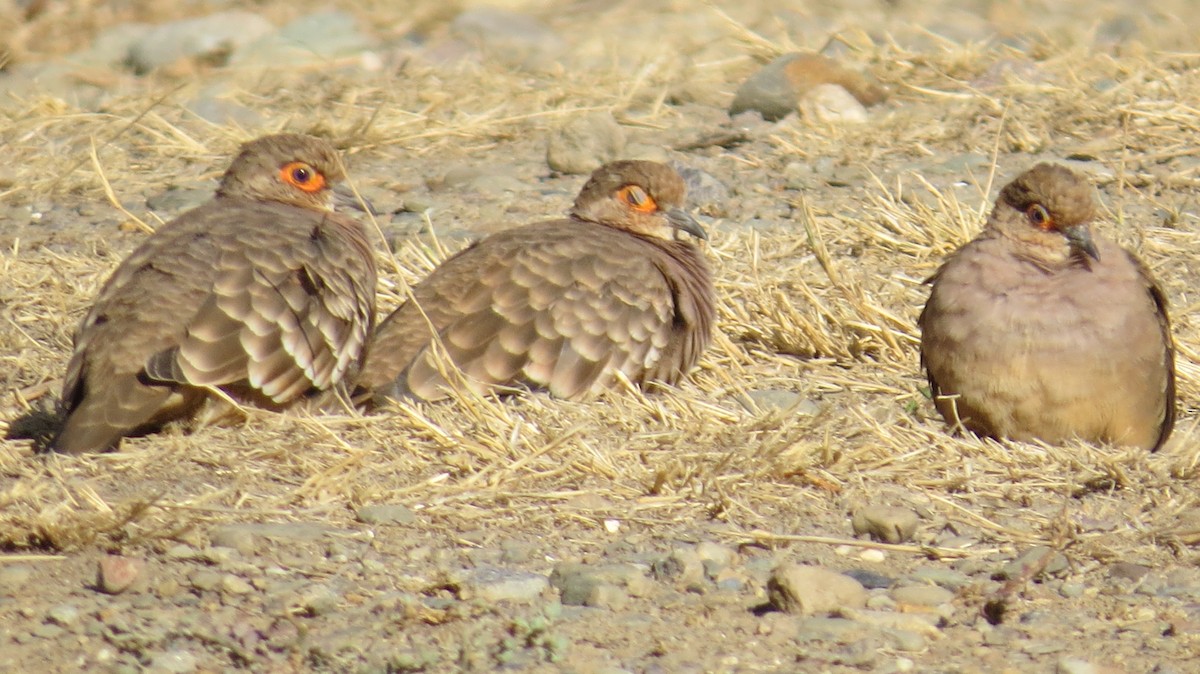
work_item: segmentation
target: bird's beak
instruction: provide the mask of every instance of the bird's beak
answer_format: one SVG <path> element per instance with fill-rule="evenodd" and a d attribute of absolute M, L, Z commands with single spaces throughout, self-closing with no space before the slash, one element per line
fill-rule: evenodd
<path fill-rule="evenodd" d="M 668 221 L 672 228 L 683 231 L 697 238 L 707 241 L 708 237 L 706 232 L 697 220 L 690 214 L 678 207 L 674 207 L 667 210 L 667 215 Z"/>
<path fill-rule="evenodd" d="M 373 215 L 379 215 L 379 213 L 370 201 L 360 195 L 356 195 L 350 187 L 343 183 L 339 183 L 332 189 L 333 197 L 333 203 L 335 210 L 339 210 L 348 208 Z"/>
<path fill-rule="evenodd" d="M 1087 223 L 1081 223 L 1060 230 L 1067 240 L 1069 244 L 1073 249 L 1081 251 L 1096 261 L 1100 261 L 1100 255 L 1094 243 L 1091 230 Z"/>

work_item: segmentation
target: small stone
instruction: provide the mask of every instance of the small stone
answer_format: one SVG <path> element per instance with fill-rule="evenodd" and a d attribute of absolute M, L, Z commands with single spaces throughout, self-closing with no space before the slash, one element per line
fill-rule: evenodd
<path fill-rule="evenodd" d="M 1140 564 L 1125 562 L 1118 562 L 1109 566 L 1109 577 L 1116 579 L 1124 579 L 1136 582 L 1141 580 L 1151 572 L 1151 568 Z"/>
<path fill-rule="evenodd" d="M 215 589 L 222 583 L 223 575 L 216 571 L 209 569 L 198 569 L 189 574 L 189 582 L 193 588 L 202 591 L 211 591 Z"/>
<path fill-rule="evenodd" d="M 76 624 L 79 618 L 80 611 L 77 606 L 69 604 L 60 604 L 50 609 L 47 613 L 47 620 L 52 623 L 65 627 L 70 627 Z"/>
<path fill-rule="evenodd" d="M 627 140 L 624 131 L 609 112 L 596 112 L 574 118 L 550 138 L 547 148 L 547 163 L 552 170 L 568 174 L 587 174 L 604 164 L 622 157 Z"/>
<path fill-rule="evenodd" d="M 867 589 L 878 589 L 891 587 L 895 582 L 893 578 L 870 570 L 862 569 L 854 569 L 843 572 L 844 574 L 856 580 Z"/>
<path fill-rule="evenodd" d="M 224 62 L 237 46 L 251 42 L 268 33 L 274 31 L 274 27 L 265 19 L 254 13 L 242 11 L 228 11 L 202 17 L 171 22 L 157 26 L 143 36 L 130 49 L 129 62 L 137 73 L 142 74 L 185 58 L 204 57 Z"/>
<path fill-rule="evenodd" d="M 789 53 L 777 58 L 746 80 L 739 88 L 729 111 L 731 117 L 750 110 L 758 111 L 769 122 L 779 120 L 796 110 L 801 100 L 807 93 L 824 84 L 838 85 L 862 105 L 871 106 L 883 101 L 887 96 L 887 91 L 872 78 L 845 67 L 833 59 L 816 54 Z"/>
<path fill-rule="evenodd" d="M 1037 575 L 1037 577 L 1053 576 L 1067 570 L 1069 565 L 1065 556 L 1058 552 L 1046 546 L 1035 546 L 1027 550 L 1016 559 L 1004 565 L 999 573 L 1000 579 L 1011 579 L 1024 576 L 1027 572 L 1041 565 L 1046 555 L 1053 555 Z"/>
<path fill-rule="evenodd" d="M 696 545 L 696 553 L 702 563 L 706 575 L 714 580 L 720 573 L 737 562 L 737 553 L 730 548 L 712 541 L 702 541 Z"/>
<path fill-rule="evenodd" d="M 1059 594 L 1065 598 L 1079 598 L 1085 593 L 1086 589 L 1085 584 L 1078 582 L 1064 582 L 1059 589 Z"/>
<path fill-rule="evenodd" d="M 621 588 L 613 584 L 601 581 L 595 578 L 586 576 L 573 576 L 565 581 L 560 590 L 560 600 L 563 605 L 575 605 L 620 610 L 628 601 L 628 594 Z"/>
<path fill-rule="evenodd" d="M 897 650 L 905 652 L 920 652 L 925 650 L 927 646 L 927 640 L 922 634 L 902 629 L 885 629 L 881 631 L 893 642 L 893 645 Z"/>
<path fill-rule="evenodd" d="M 545 576 L 531 572 L 497 567 L 481 567 L 473 570 L 459 581 L 471 595 L 491 603 L 506 601 L 522 603 L 535 602 L 549 586 L 549 581 Z"/>
<path fill-rule="evenodd" d="M 1071 657 L 1064 657 L 1057 662 L 1055 670 L 1056 674 L 1101 674 L 1101 670 L 1091 663 L 1082 659 Z"/>
<path fill-rule="evenodd" d="M 186 674 L 196 671 L 197 667 L 196 657 L 187 651 L 177 650 L 172 650 L 158 653 L 152 656 L 147 671 L 153 674 Z"/>
<path fill-rule="evenodd" d="M 970 584 L 971 580 L 969 576 L 959 571 L 935 566 L 927 566 L 918 568 L 908 575 L 909 579 L 921 582 L 931 583 L 953 591 Z"/>
<path fill-rule="evenodd" d="M 706 577 L 703 561 L 693 547 L 680 547 L 672 551 L 669 555 L 654 562 L 651 568 L 652 575 L 659 580 L 671 581 L 682 586 L 698 586 L 702 584 Z"/>
<path fill-rule="evenodd" d="M 463 12 L 452 21 L 450 28 L 455 36 L 478 49 L 488 58 L 510 67 L 536 72 L 554 70 L 557 66 L 557 62 L 566 49 L 566 44 L 556 33 L 536 19 L 527 15 L 492 7 L 477 7 Z"/>
<path fill-rule="evenodd" d="M 297 593 L 291 605 L 292 612 L 312 617 L 329 614 L 336 610 L 341 600 L 341 596 L 331 588 L 325 585 L 311 585 Z"/>
<path fill-rule="evenodd" d="M 852 528 L 857 535 L 867 534 L 877 540 L 895 544 L 911 540 L 918 527 L 920 519 L 916 512 L 907 508 L 883 505 L 870 505 L 856 510 L 852 515 Z"/>
<path fill-rule="evenodd" d="M 217 527 L 209 534 L 212 545 L 236 550 L 243 556 L 253 555 L 256 549 L 256 539 L 252 531 L 243 527 L 235 525 Z"/>
<path fill-rule="evenodd" d="M 114 595 L 119 594 L 127 590 L 139 579 L 145 567 L 144 560 L 113 555 L 109 555 L 100 559 L 98 565 L 97 587 L 101 592 Z"/>
<path fill-rule="evenodd" d="M 954 593 L 943 588 L 931 585 L 929 586 L 907 586 L 895 588 L 890 593 L 893 599 L 900 604 L 905 604 L 915 606 L 935 607 L 952 601 L 954 597 Z"/>
<path fill-rule="evenodd" d="M 690 210 L 695 209 L 706 215 L 717 217 L 724 217 L 727 213 L 726 205 L 730 197 L 730 189 L 720 180 L 702 169 L 684 165 L 676 161 L 669 162 L 684 180 L 686 187 L 686 208 Z"/>
<path fill-rule="evenodd" d="M 356 509 L 356 516 L 359 521 L 370 525 L 393 524 L 409 525 L 416 521 L 416 517 L 412 510 L 401 504 L 381 504 L 364 506 Z"/>
<path fill-rule="evenodd" d="M 59 625 L 48 623 L 45 623 L 34 626 L 29 632 L 36 637 L 46 639 L 56 639 L 64 634 L 65 630 Z"/>
<path fill-rule="evenodd" d="M 845 607 L 863 607 L 866 601 L 866 591 L 858 581 L 848 576 L 819 567 L 785 563 L 773 569 L 767 584 L 768 597 L 772 606 L 784 612 L 802 615 L 828 614 Z"/>
<path fill-rule="evenodd" d="M 867 109 L 845 88 L 837 84 L 820 84 L 802 95 L 797 108 L 804 118 L 813 122 L 829 124 L 865 123 L 868 118 Z"/>
<path fill-rule="evenodd" d="M 788 390 L 772 388 L 768 389 L 757 389 L 748 391 L 747 395 L 752 405 L 744 405 L 748 411 L 756 411 L 752 408 L 764 411 L 787 411 L 808 400 L 801 394 Z"/>
<path fill-rule="evenodd" d="M 247 581 L 239 576 L 231 574 L 225 574 L 221 580 L 221 590 L 226 594 L 238 595 L 247 594 L 254 590 L 253 586 Z"/>
<path fill-rule="evenodd" d="M 20 564 L 0 567 L 0 592 L 7 594 L 17 594 L 28 583 L 33 576 L 33 568 L 29 566 Z"/>

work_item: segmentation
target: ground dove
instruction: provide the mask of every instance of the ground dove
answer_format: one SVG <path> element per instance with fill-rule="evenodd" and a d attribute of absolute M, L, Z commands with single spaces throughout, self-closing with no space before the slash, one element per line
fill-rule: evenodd
<path fill-rule="evenodd" d="M 653 381 L 674 384 L 695 365 L 709 343 L 716 309 L 711 274 L 700 250 L 689 240 L 676 240 L 677 229 L 702 239 L 706 232 L 682 208 L 685 184 L 672 168 L 650 161 L 619 161 L 597 168 L 578 196 L 568 218 L 537 223 L 496 233 L 451 257 L 414 288 L 412 298 L 381 323 L 362 373 L 361 387 L 380 396 L 441 400 L 458 380 L 480 393 L 500 387 L 515 389 L 544 389 L 560 399 L 579 399 L 616 383 L 618 372 L 639 386 Z"/>
<path fill-rule="evenodd" d="M 1092 235 L 1091 224 L 1097 209 L 1091 185 L 1077 173 L 1060 165 L 1038 164 L 1003 188 L 982 234 L 952 255 L 932 278 L 933 290 L 920 318 L 922 357 L 937 408 L 949 423 L 989 437 L 1060 443 L 1072 438 L 1155 450 L 1166 441 L 1174 423 L 1174 357 L 1164 296 L 1143 263 L 1119 245 Z"/>
<path fill-rule="evenodd" d="M 358 221 L 331 210 L 334 184 L 344 176 L 338 153 L 327 142 L 307 136 L 284 134 L 264 137 L 246 144 L 225 173 L 213 199 L 160 228 L 117 267 L 77 330 L 61 397 L 65 421 L 49 447 L 68 453 L 113 447 L 122 437 L 154 430 L 165 422 L 195 416 L 218 389 L 240 402 L 278 410 L 355 376 L 374 324 L 376 272 L 373 252 Z"/>

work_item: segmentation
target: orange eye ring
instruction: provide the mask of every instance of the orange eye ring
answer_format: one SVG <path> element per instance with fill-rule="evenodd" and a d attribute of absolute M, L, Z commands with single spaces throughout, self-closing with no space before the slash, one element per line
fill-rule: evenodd
<path fill-rule="evenodd" d="M 325 188 L 326 184 L 324 176 L 307 162 L 294 161 L 286 164 L 280 168 L 280 177 L 283 182 L 307 193 L 315 193 Z"/>
<path fill-rule="evenodd" d="M 652 197 L 643 189 L 637 185 L 628 185 L 621 188 L 617 193 L 618 198 L 623 202 L 631 207 L 635 210 L 642 213 L 653 213 L 658 210 L 658 206 Z"/>
<path fill-rule="evenodd" d="M 1043 230 L 1049 230 L 1054 229 L 1055 225 L 1053 219 L 1045 207 L 1039 204 L 1033 204 L 1026 209 L 1026 214 L 1031 224 Z"/>

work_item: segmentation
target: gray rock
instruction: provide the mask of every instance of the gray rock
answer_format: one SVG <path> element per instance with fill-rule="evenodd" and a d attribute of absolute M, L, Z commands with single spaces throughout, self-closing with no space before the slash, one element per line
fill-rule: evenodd
<path fill-rule="evenodd" d="M 256 551 L 256 538 L 250 530 L 242 526 L 236 525 L 228 525 L 215 528 L 210 534 L 210 541 L 212 545 L 237 550 L 241 555 L 250 556 Z"/>
<path fill-rule="evenodd" d="M 146 671 L 153 674 L 186 674 L 197 670 L 197 658 L 189 652 L 181 650 L 171 650 L 154 654 Z"/>
<path fill-rule="evenodd" d="M 74 625 L 78 622 L 80 614 L 80 610 L 78 606 L 71 604 L 60 604 L 53 607 L 47 612 L 46 617 L 47 621 L 68 628 Z"/>
<path fill-rule="evenodd" d="M 940 587 L 930 585 L 928 586 L 905 586 L 892 589 L 890 593 L 892 598 L 900 604 L 934 607 L 951 602 L 955 593 Z"/>
<path fill-rule="evenodd" d="M 447 171 L 438 182 L 437 187 L 445 190 L 470 191 L 488 194 L 499 194 L 505 192 L 522 192 L 531 188 L 526 183 L 515 176 L 516 167 L 494 164 L 492 165 L 455 167 Z"/>
<path fill-rule="evenodd" d="M 533 71 L 543 71 L 555 69 L 559 58 L 566 52 L 566 43 L 548 27 L 531 16 L 493 7 L 476 7 L 463 12 L 456 17 L 451 24 L 451 32 L 458 38 L 478 49 L 489 59 L 509 67 Z"/>
<path fill-rule="evenodd" d="M 882 505 L 870 505 L 857 509 L 852 516 L 852 526 L 855 533 L 860 535 L 867 534 L 875 539 L 889 543 L 900 543 L 911 540 L 918 527 L 920 519 L 916 511 L 906 508 Z"/>
<path fill-rule="evenodd" d="M 615 610 L 620 610 L 626 606 L 629 600 L 628 594 L 622 587 L 587 576 L 573 576 L 565 580 L 560 590 L 560 602 L 565 605 L 574 605 Z"/>
<path fill-rule="evenodd" d="M 737 562 L 737 554 L 733 549 L 712 541 L 702 541 L 696 545 L 695 551 L 703 566 L 706 575 L 711 579 L 716 579 L 720 573 Z"/>
<path fill-rule="evenodd" d="M 131 22 L 115 25 L 98 34 L 89 49 L 74 54 L 69 58 L 73 61 L 94 66 L 98 65 L 117 66 L 123 65 L 129 61 L 131 48 L 149 32 L 154 28 L 149 24 Z"/>
<path fill-rule="evenodd" d="M 9 594 L 15 594 L 22 590 L 26 584 L 30 581 L 34 574 L 33 568 L 29 566 L 21 564 L 16 564 L 9 566 L 0 566 L 0 593 Z"/>
<path fill-rule="evenodd" d="M 1095 665 L 1083 659 L 1072 657 L 1063 657 L 1056 662 L 1055 671 L 1056 674 L 1100 674 L 1101 670 Z"/>
<path fill-rule="evenodd" d="M 727 213 L 727 204 L 731 193 L 729 187 L 713 175 L 701 169 L 684 165 L 676 161 L 669 162 L 684 180 L 687 190 L 686 205 L 687 209 L 695 209 L 707 215 L 715 217 L 724 217 Z"/>
<path fill-rule="evenodd" d="M 972 580 L 968 575 L 959 571 L 935 566 L 925 566 L 917 569 L 907 576 L 910 580 L 932 583 L 950 590 L 956 590 L 969 584 Z"/>
<path fill-rule="evenodd" d="M 525 603 L 537 601 L 549 586 L 549 581 L 545 576 L 527 571 L 488 566 L 474 569 L 459 579 L 459 584 L 473 596 L 491 603 L 506 601 Z"/>
<path fill-rule="evenodd" d="M 665 557 L 655 561 L 651 567 L 651 572 L 654 577 L 660 580 L 673 582 L 679 585 L 689 587 L 698 587 L 703 585 L 706 577 L 703 561 L 694 547 L 678 547 Z"/>
<path fill-rule="evenodd" d="M 290 65 L 326 61 L 339 57 L 356 54 L 369 50 L 375 46 L 373 40 L 360 30 L 354 15 L 338 10 L 330 10 L 312 14 L 295 19 L 276 32 L 265 34 L 239 48 L 230 60 L 231 64 L 242 66 L 275 66 L 282 63 Z"/>
<path fill-rule="evenodd" d="M 891 587 L 894 583 L 894 579 L 886 575 L 865 569 L 854 569 L 843 572 L 848 576 L 855 579 L 867 589 L 879 589 Z"/>
<path fill-rule="evenodd" d="M 768 597 L 772 606 L 785 612 L 802 615 L 828 614 L 845 607 L 863 607 L 866 601 L 866 591 L 860 583 L 851 577 L 816 566 L 808 566 L 785 562 L 773 569 L 767 584 Z"/>
<path fill-rule="evenodd" d="M 378 504 L 359 507 L 356 511 L 356 518 L 361 522 L 372 525 L 389 524 L 401 524 L 405 525 L 412 524 L 416 521 L 416 516 L 408 507 L 401 504 Z"/>
<path fill-rule="evenodd" d="M 148 32 L 130 48 L 129 60 L 136 73 L 145 73 L 187 57 L 218 57 L 222 54 L 227 57 L 238 48 L 274 31 L 274 27 L 265 19 L 253 13 L 241 11 L 228 11 L 202 17 L 171 22 L 157 26 Z"/>
<path fill-rule="evenodd" d="M 798 104 L 798 110 L 804 118 L 814 122 L 826 124 L 861 124 L 868 120 L 867 108 L 843 87 L 837 84 L 820 84 L 802 95 Z"/>
<path fill-rule="evenodd" d="M 769 388 L 765 389 L 757 389 L 746 391 L 752 405 L 744 405 L 748 411 L 755 411 L 754 408 L 764 411 L 772 411 L 789 410 L 800 405 L 805 402 L 812 402 L 800 393 L 784 389 Z"/>
<path fill-rule="evenodd" d="M 202 591 L 211 591 L 215 589 L 222 583 L 223 575 L 215 570 L 207 569 L 197 569 L 189 574 L 188 578 L 191 586 L 196 589 Z"/>
<path fill-rule="evenodd" d="M 1036 546 L 1027 550 L 1018 557 L 1002 567 L 999 574 L 1004 579 L 1011 579 L 1019 577 L 1025 574 L 1026 570 L 1035 568 L 1042 564 L 1043 558 L 1047 555 L 1053 555 L 1035 577 L 1053 576 L 1068 570 L 1068 561 L 1062 554 L 1046 546 Z"/>
<path fill-rule="evenodd" d="M 221 589 L 223 593 L 231 595 L 241 595 L 250 593 L 254 590 L 253 586 L 247 581 L 239 576 L 231 574 L 226 574 L 221 579 Z"/>
<path fill-rule="evenodd" d="M 547 149 L 547 163 L 551 169 L 568 174 L 588 174 L 603 164 L 622 157 L 627 140 L 624 131 L 609 112 L 595 112 L 574 118 L 561 129 L 550 137 Z"/>
<path fill-rule="evenodd" d="M 1125 562 L 1118 562 L 1109 566 L 1109 577 L 1115 579 L 1123 579 L 1136 582 L 1141 580 L 1151 572 L 1151 568 L 1140 564 Z"/>

